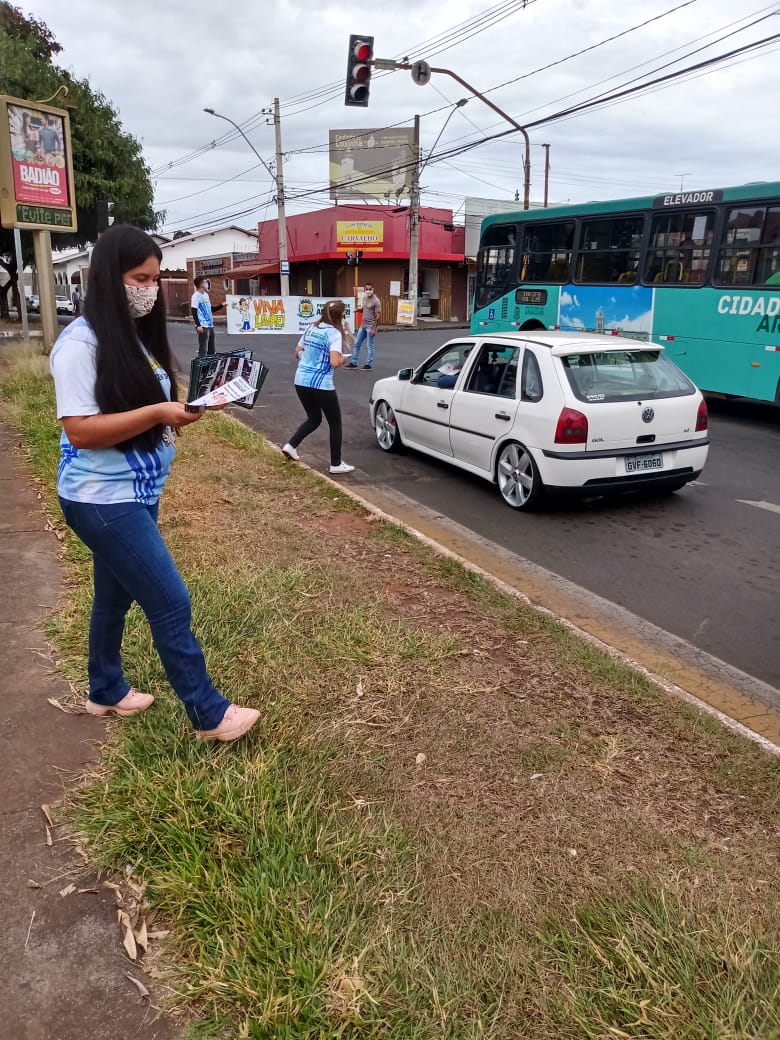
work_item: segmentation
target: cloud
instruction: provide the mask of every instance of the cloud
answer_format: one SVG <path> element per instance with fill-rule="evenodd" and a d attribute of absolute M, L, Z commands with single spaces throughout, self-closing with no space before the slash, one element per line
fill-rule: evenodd
<path fill-rule="evenodd" d="M 651 312 L 634 316 L 633 317 L 625 316 L 621 319 L 612 319 L 606 323 L 606 327 L 613 329 L 621 328 L 624 331 L 648 331 L 651 327 Z"/>
<path fill-rule="evenodd" d="M 239 122 L 268 164 L 275 158 L 274 128 L 260 112 L 281 98 L 285 185 L 289 213 L 330 205 L 326 194 L 310 194 L 327 185 L 327 130 L 408 124 L 420 113 L 422 154 L 461 146 L 508 128 L 509 124 L 449 76 L 437 73 L 426 88 L 415 87 L 408 71 L 374 74 L 368 109 L 344 107 L 343 100 L 348 36 L 357 31 L 374 35 L 377 56 L 424 58 L 455 73 L 524 125 L 632 81 L 679 58 L 688 65 L 771 32 L 766 22 L 693 55 L 704 33 L 723 36 L 722 27 L 746 22 L 729 0 L 709 0 L 705 15 L 697 3 L 601 47 L 585 49 L 669 9 L 666 0 L 654 0 L 640 9 L 614 0 L 577 5 L 560 0 L 529 4 L 481 34 L 465 33 L 457 46 L 438 52 L 430 41 L 485 10 L 485 0 L 455 0 L 447 5 L 417 0 L 356 10 L 335 1 L 274 0 L 266 6 L 243 0 L 212 8 L 177 0 L 168 3 L 79 0 L 36 0 L 35 17 L 43 20 L 64 47 L 58 61 L 103 93 L 119 112 L 124 128 L 139 138 L 156 177 L 157 206 L 168 209 L 168 228 L 222 220 L 251 226 L 274 209 L 274 183 L 242 138 L 218 144 L 231 126 L 202 112 L 209 106 Z M 780 165 L 780 144 L 767 128 L 766 107 L 745 105 L 745 98 L 770 98 L 780 93 L 780 63 L 772 50 L 593 111 L 529 130 L 532 202 L 544 196 L 544 143 L 550 144 L 549 200 L 554 203 L 630 197 L 775 179 Z M 511 200 L 523 184 L 524 141 L 512 135 L 425 166 L 421 183 L 423 204 L 459 209 L 466 195 Z M 183 164 L 178 161 L 213 141 L 218 145 Z M 442 130 L 454 101 L 469 98 Z"/>

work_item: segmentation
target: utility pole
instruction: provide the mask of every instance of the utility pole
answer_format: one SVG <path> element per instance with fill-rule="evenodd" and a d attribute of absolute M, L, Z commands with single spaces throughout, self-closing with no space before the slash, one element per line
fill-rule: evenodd
<path fill-rule="evenodd" d="M 278 224 L 278 237 L 280 268 L 280 283 L 281 295 L 285 297 L 290 295 L 289 280 L 289 269 L 283 173 L 283 166 L 281 134 L 280 105 L 278 96 L 274 101 L 274 118 L 276 149 L 276 180 Z"/>
<path fill-rule="evenodd" d="M 415 114 L 414 121 L 412 178 L 410 200 L 410 241 L 408 299 L 413 303 L 415 328 L 417 324 L 417 304 L 419 253 L 419 195 L 420 141 L 420 116 Z"/>
<path fill-rule="evenodd" d="M 544 208 L 548 208 L 549 169 L 550 171 L 549 156 L 550 143 L 542 144 L 542 146 L 545 150 L 544 186 Z"/>

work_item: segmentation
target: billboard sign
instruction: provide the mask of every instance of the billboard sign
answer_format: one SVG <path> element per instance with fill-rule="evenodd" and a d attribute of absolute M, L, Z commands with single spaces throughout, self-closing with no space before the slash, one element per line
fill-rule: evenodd
<path fill-rule="evenodd" d="M 243 335 L 276 334 L 300 334 L 321 316 L 324 306 L 333 297 L 291 296 L 250 296 L 226 295 L 227 334 Z M 354 332 L 355 300 L 351 297 L 339 298 L 345 303 L 346 324 L 350 332 Z"/>
<path fill-rule="evenodd" d="M 408 197 L 411 191 L 412 173 L 416 159 L 414 152 L 414 129 L 401 127 L 390 129 L 352 130 L 329 130 L 329 167 L 330 197 L 334 199 L 397 198 Z"/>
<path fill-rule="evenodd" d="M 4 226 L 59 231 L 73 231 L 77 230 L 73 179 L 69 116 L 67 112 L 36 102 L 0 95 L 0 218 Z"/>

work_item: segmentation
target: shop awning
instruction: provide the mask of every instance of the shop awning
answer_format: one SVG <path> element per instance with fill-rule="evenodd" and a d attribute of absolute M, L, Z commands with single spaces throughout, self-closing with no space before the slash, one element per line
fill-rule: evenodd
<path fill-rule="evenodd" d="M 255 279 L 264 275 L 268 275 L 279 274 L 280 270 L 279 261 L 258 265 L 251 265 L 241 266 L 224 272 L 223 277 L 234 280 L 243 279 Z"/>

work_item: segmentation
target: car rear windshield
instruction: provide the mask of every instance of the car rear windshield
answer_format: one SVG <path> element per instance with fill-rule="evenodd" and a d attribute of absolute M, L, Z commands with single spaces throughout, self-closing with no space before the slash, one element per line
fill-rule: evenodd
<path fill-rule="evenodd" d="M 588 403 L 654 399 L 683 396 L 695 393 L 695 388 L 682 371 L 658 350 L 639 349 L 635 350 L 572 354 L 560 357 L 569 385 L 577 398 Z"/>

